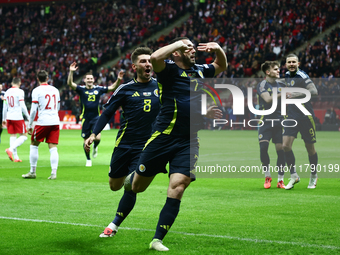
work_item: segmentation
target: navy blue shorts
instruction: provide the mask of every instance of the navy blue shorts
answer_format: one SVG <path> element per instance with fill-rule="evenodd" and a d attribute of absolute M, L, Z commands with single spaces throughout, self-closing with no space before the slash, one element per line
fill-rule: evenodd
<path fill-rule="evenodd" d="M 84 119 L 83 118 L 82 125 L 82 132 L 81 136 L 85 139 L 86 139 L 92 134 L 92 130 L 93 130 L 97 121 L 99 117 L 98 115 L 96 118 L 90 120 Z"/>
<path fill-rule="evenodd" d="M 296 122 L 289 120 L 284 121 L 284 125 L 290 127 L 284 127 L 283 137 L 284 136 L 292 136 L 296 138 L 297 138 L 297 133 L 300 132 L 301 136 L 305 143 L 315 143 L 316 141 L 315 125 L 313 117 L 309 114 L 308 118 L 298 119 L 295 120 Z M 297 126 L 293 127 L 296 123 L 297 121 Z"/>
<path fill-rule="evenodd" d="M 179 137 L 163 134 L 157 131 L 156 131 L 147 142 L 141 154 L 136 172 L 142 176 L 149 177 L 154 176 L 159 173 L 167 173 L 166 166 L 169 162 L 169 176 L 173 173 L 180 173 L 192 178 L 190 179 L 195 180 L 195 169 L 198 158 L 199 143 L 197 135 L 190 137 Z"/>
<path fill-rule="evenodd" d="M 277 123 L 277 121 L 274 122 L 274 126 L 272 128 L 272 122 L 270 121 L 265 121 L 263 126 L 259 127 L 258 133 L 259 135 L 258 136 L 259 142 L 266 140 L 270 141 L 272 138 L 272 142 L 276 144 L 278 143 L 282 143 L 282 137 L 283 129 L 281 125 L 281 123 Z"/>
<path fill-rule="evenodd" d="M 120 178 L 126 176 L 132 172 L 136 170 L 138 161 L 141 153 L 143 151 L 140 149 L 126 148 L 122 148 L 116 147 L 112 155 L 111 160 L 110 166 L 109 177 L 114 178 Z"/>

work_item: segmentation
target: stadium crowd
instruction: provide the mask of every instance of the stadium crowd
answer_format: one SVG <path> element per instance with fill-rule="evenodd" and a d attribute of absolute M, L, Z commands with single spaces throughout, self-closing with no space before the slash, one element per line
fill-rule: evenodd
<path fill-rule="evenodd" d="M 0 81 L 4 86 L 4 91 L 8 88 L 13 77 L 20 77 L 22 81 L 22 87 L 28 100 L 31 96 L 31 92 L 37 84 L 35 77 L 36 71 L 40 69 L 48 70 L 51 82 L 56 87 L 60 89 L 66 84 L 68 68 L 73 61 L 77 61 L 79 66 L 78 76 L 82 75 L 87 71 L 92 70 L 96 71 L 96 66 L 110 60 L 132 46 L 137 44 L 157 31 L 162 29 L 188 11 L 192 4 L 190 0 L 182 1 L 170 0 L 165 3 L 161 1 L 127 1 L 119 0 L 108 2 L 72 2 L 60 4 L 54 4 L 42 6 L 38 5 L 32 5 L 4 6 L 0 7 L 0 35 L 1 39 L 0 66 Z M 101 77 L 105 84 L 116 79 L 116 72 L 109 72 L 109 76 Z"/>
<path fill-rule="evenodd" d="M 16 76 L 21 77 L 24 92 L 29 103 L 32 89 L 36 86 L 35 71 L 39 69 L 47 69 L 53 85 L 61 89 L 62 109 L 71 110 L 78 98 L 74 92 L 65 86 L 67 77 L 68 67 L 71 62 L 77 61 L 80 70 L 74 75 L 79 77 L 88 70 L 92 70 L 97 84 L 108 86 L 114 82 L 120 69 L 126 69 L 125 80 L 131 79 L 134 75 L 131 65 L 129 49 L 179 17 L 184 13 L 193 10 L 193 2 L 189 0 L 185 1 L 170 0 L 166 4 L 143 1 L 135 1 L 139 8 L 135 8 L 132 2 L 119 1 L 110 2 L 76 2 L 47 6 L 30 6 L 4 7 L 0 8 L 2 25 L 0 31 L 1 40 L 0 65 L 0 80 L 6 90 L 12 78 Z M 294 1 L 213 1 L 209 1 L 199 4 L 191 16 L 182 26 L 174 28 L 168 35 L 163 35 L 156 40 L 147 42 L 147 46 L 154 50 L 163 46 L 172 39 L 179 36 L 186 36 L 197 44 L 202 41 L 215 41 L 220 43 L 227 55 L 229 64 L 228 69 L 218 77 L 241 78 L 257 75 L 261 64 L 266 60 L 276 60 L 318 34 L 339 20 L 339 8 L 336 1 L 308 1 L 304 0 Z M 340 77 L 340 44 L 339 40 L 340 28 L 336 28 L 332 33 L 299 53 L 301 68 L 314 78 L 320 77 L 316 84 L 321 96 L 340 95 L 340 86 L 331 78 Z M 207 53 L 197 53 L 197 64 L 210 63 L 214 57 Z M 97 68 L 98 66 L 117 56 L 122 56 L 116 65 Z M 104 95 L 101 103 L 105 103 L 110 95 Z M 283 61 L 281 74 L 286 71 Z"/>

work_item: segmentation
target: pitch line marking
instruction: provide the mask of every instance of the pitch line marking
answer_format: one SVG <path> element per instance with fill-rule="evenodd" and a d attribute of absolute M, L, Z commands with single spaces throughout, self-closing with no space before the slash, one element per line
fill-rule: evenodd
<path fill-rule="evenodd" d="M 237 237 L 219 235 L 199 234 L 183 232 L 175 231 L 168 231 L 175 234 L 191 236 L 200 236 L 205 237 L 220 238 L 234 240 L 250 242 L 259 243 L 270 243 L 279 244 L 294 245 L 304 247 L 319 248 L 337 250 L 335 249 L 340 249 L 340 247 L 328 245 L 320 245 L 305 243 L 295 242 L 281 241 L 271 240 L 257 239 Z M 19 221 L 38 222 L 45 223 L 60 224 L 77 226 L 94 227 L 99 227 L 104 228 L 105 226 L 96 225 L 79 223 L 74 223 L 54 221 L 34 219 L 18 218 L 14 217 L 10 217 L 0 216 L 0 219 L 15 220 Z M 120 227 L 120 229 L 127 230 L 154 232 L 155 230 L 150 229 L 134 228 L 124 227 Z"/>

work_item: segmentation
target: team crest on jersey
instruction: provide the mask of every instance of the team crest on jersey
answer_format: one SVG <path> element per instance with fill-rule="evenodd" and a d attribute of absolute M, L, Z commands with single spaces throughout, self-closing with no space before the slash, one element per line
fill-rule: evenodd
<path fill-rule="evenodd" d="M 281 92 L 282 88 L 280 86 L 278 89 L 278 92 Z"/>
<path fill-rule="evenodd" d="M 98 91 L 96 89 L 94 92 L 95 95 L 98 95 Z"/>
<path fill-rule="evenodd" d="M 151 96 L 152 92 L 143 92 L 143 95 L 146 96 Z"/>
<path fill-rule="evenodd" d="M 153 92 L 156 97 L 159 97 L 158 90 L 159 89 L 155 89 L 154 92 Z"/>
<path fill-rule="evenodd" d="M 84 138 L 85 137 L 85 133 L 82 133 L 82 137 Z"/>
<path fill-rule="evenodd" d="M 139 171 L 141 172 L 145 172 L 146 168 L 143 164 L 140 164 L 139 167 Z"/>
<path fill-rule="evenodd" d="M 263 137 L 263 135 L 261 134 L 259 134 L 259 139 L 262 139 Z"/>
<path fill-rule="evenodd" d="M 293 79 L 290 84 L 292 86 L 294 86 L 295 82 Z"/>
<path fill-rule="evenodd" d="M 199 70 L 198 73 L 201 78 L 204 78 L 203 74 L 201 70 Z"/>

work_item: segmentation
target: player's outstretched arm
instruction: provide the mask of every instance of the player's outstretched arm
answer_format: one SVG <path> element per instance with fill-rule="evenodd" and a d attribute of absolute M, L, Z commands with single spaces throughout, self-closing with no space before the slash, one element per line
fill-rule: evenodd
<path fill-rule="evenodd" d="M 150 59 L 154 70 L 156 73 L 160 72 L 164 69 L 166 65 L 164 61 L 166 59 L 174 52 L 178 50 L 180 50 L 183 52 L 188 51 L 186 50 L 191 50 L 192 48 L 181 41 L 177 41 L 169 45 L 163 47 L 159 49 L 153 53 L 152 54 Z"/>
<path fill-rule="evenodd" d="M 228 65 L 227 60 L 225 53 L 218 43 L 214 42 L 210 42 L 206 43 L 199 43 L 198 47 L 197 48 L 198 51 L 213 52 L 215 52 L 216 56 L 216 57 L 213 63 L 212 64 L 215 68 L 215 75 L 216 75 L 226 70 Z"/>
<path fill-rule="evenodd" d="M 70 66 L 70 71 L 68 76 L 67 83 L 73 90 L 75 90 L 77 86 L 77 84 L 73 82 L 73 72 L 77 70 L 79 68 L 76 66 L 76 62 L 73 62 Z"/>
<path fill-rule="evenodd" d="M 125 74 L 125 71 L 120 71 L 118 75 L 118 78 L 117 79 L 112 85 L 108 86 L 108 91 L 115 91 L 121 83 L 121 81 L 123 78 Z"/>

